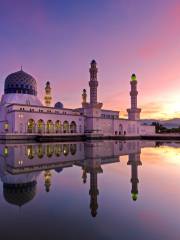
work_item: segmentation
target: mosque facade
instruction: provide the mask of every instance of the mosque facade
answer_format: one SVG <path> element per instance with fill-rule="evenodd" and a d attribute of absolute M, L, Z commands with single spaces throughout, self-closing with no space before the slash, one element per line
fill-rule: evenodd
<path fill-rule="evenodd" d="M 120 117 L 120 112 L 116 111 L 103 109 L 103 103 L 98 102 L 98 81 L 97 76 L 98 70 L 96 61 L 92 60 L 89 71 L 90 75 L 89 87 L 90 89 L 90 99 L 88 103 L 87 98 L 87 93 L 85 89 L 83 90 L 82 97 L 82 107 L 73 109 L 65 108 L 61 102 L 57 102 L 52 108 L 52 95 L 50 82 L 47 82 L 45 88 L 44 103 L 41 102 L 37 95 L 37 82 L 32 76 L 22 70 L 8 75 L 5 80 L 4 89 L 4 93 L 1 98 L 0 107 L 0 135 L 21 135 L 26 136 L 49 135 L 62 136 L 67 135 L 72 136 L 81 136 L 85 135 L 91 137 L 135 136 L 152 135 L 156 132 L 153 126 L 142 125 L 140 118 L 141 109 L 138 108 L 137 99 L 138 92 L 136 75 L 134 73 L 131 77 L 130 83 L 131 89 L 130 93 L 131 105 L 129 109 L 127 109 L 128 119 L 124 119 Z"/>

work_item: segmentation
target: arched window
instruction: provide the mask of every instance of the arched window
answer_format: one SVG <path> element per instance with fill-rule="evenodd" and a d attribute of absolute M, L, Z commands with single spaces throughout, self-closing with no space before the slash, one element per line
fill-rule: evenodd
<path fill-rule="evenodd" d="M 61 154 L 62 152 L 62 145 L 61 144 L 57 144 L 56 146 L 55 144 L 55 154 L 58 158 Z"/>
<path fill-rule="evenodd" d="M 47 157 L 52 157 L 53 153 L 53 149 L 54 151 L 53 146 L 54 145 L 47 145 L 46 151 Z"/>
<path fill-rule="evenodd" d="M 69 123 L 66 121 L 64 121 L 63 126 L 63 133 L 69 133 Z"/>
<path fill-rule="evenodd" d="M 73 120 L 70 125 L 70 132 L 72 133 L 76 133 L 77 131 L 77 127 L 75 122 Z"/>
<path fill-rule="evenodd" d="M 33 119 L 29 119 L 27 125 L 27 132 L 30 133 L 35 133 L 35 121 Z"/>
<path fill-rule="evenodd" d="M 47 126 L 46 131 L 48 133 L 53 133 L 53 124 L 52 120 L 48 120 L 47 122 Z"/>
<path fill-rule="evenodd" d="M 67 156 L 69 153 L 69 145 L 68 144 L 64 144 L 63 147 L 63 152 L 64 156 Z"/>
<path fill-rule="evenodd" d="M 119 151 L 122 151 L 123 149 L 123 144 L 121 140 L 119 143 Z"/>
<path fill-rule="evenodd" d="M 38 158 L 42 159 L 40 158 L 42 158 L 44 154 L 44 150 L 42 145 L 38 145 L 37 148 L 37 152 Z"/>
<path fill-rule="evenodd" d="M 72 155 L 75 155 L 77 149 L 76 144 L 71 144 L 70 147 L 70 151 Z"/>
<path fill-rule="evenodd" d="M 57 133 L 61 133 L 62 131 L 62 125 L 60 121 L 58 119 L 55 123 L 55 132 Z"/>
<path fill-rule="evenodd" d="M 123 128 L 122 124 L 119 124 L 119 135 L 122 135 L 123 133 Z"/>
<path fill-rule="evenodd" d="M 29 159 L 33 159 L 34 157 L 34 152 L 35 154 L 34 147 L 32 145 L 28 145 L 30 146 L 27 146 L 26 152 Z"/>
<path fill-rule="evenodd" d="M 44 131 L 45 124 L 43 120 L 41 119 L 39 119 L 37 123 L 37 129 L 38 133 L 43 133 Z"/>
<path fill-rule="evenodd" d="M 9 152 L 8 153 L 8 148 L 9 147 L 5 146 L 3 152 L 4 152 L 4 156 L 7 157 Z"/>

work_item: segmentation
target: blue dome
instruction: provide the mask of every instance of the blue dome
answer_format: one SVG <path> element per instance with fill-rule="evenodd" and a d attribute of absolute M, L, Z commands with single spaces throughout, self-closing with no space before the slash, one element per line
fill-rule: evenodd
<path fill-rule="evenodd" d="M 22 70 L 21 70 L 7 76 L 6 81 L 5 79 L 4 92 L 5 94 L 12 93 L 26 94 L 35 95 L 36 97 L 37 93 L 37 87 L 36 80 L 30 75 Z"/>
<path fill-rule="evenodd" d="M 54 106 L 54 108 L 61 109 L 64 107 L 62 103 L 61 102 L 57 102 Z"/>
<path fill-rule="evenodd" d="M 10 184 L 4 183 L 3 186 L 3 194 L 5 199 L 8 203 L 13 204 L 19 206 L 21 206 L 29 202 L 35 197 L 36 193 L 37 182 L 35 181 L 30 182 L 21 184 Z"/>

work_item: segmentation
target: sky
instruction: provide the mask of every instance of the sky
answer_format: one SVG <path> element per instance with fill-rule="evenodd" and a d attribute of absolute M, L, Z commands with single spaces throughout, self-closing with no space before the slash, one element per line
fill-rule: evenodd
<path fill-rule="evenodd" d="M 103 109 L 119 110 L 122 117 L 127 117 L 126 109 L 130 106 L 130 99 L 129 95 L 131 74 L 136 73 L 138 81 L 138 104 L 142 111 L 141 118 L 148 118 L 167 119 L 180 117 L 180 0 L 63 0 L 0 0 L 0 94 L 3 93 L 4 80 L 8 74 L 18 71 L 22 65 L 24 71 L 32 75 L 37 81 L 39 98 L 43 100 L 44 89 L 46 81 L 50 81 L 52 89 L 53 103 L 60 101 L 68 108 L 80 107 L 82 90 L 86 88 L 89 96 L 89 69 L 91 60 L 96 59 L 98 67 L 98 101 L 103 103 Z"/>

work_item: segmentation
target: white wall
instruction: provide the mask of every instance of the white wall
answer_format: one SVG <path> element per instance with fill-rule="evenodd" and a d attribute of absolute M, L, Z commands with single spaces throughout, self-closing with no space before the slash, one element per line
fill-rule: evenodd
<path fill-rule="evenodd" d="M 140 134 L 143 135 L 154 135 L 155 133 L 155 127 L 154 126 L 140 125 Z"/>

